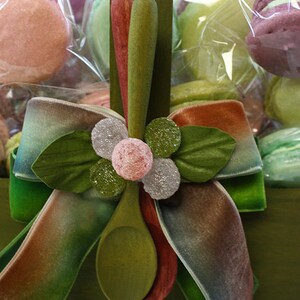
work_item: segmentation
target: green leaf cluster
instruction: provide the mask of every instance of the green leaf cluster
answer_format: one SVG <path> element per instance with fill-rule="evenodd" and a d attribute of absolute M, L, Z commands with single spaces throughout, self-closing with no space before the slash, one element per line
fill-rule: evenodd
<path fill-rule="evenodd" d="M 99 165 L 99 159 L 92 146 L 90 132 L 78 130 L 62 136 L 49 145 L 39 156 L 33 164 L 32 169 L 34 172 L 45 184 L 54 189 L 58 189 L 76 193 L 82 193 L 89 189 L 93 186 L 91 178 L 91 170 L 95 170 L 95 166 Z M 180 128 L 181 138 L 181 143 L 177 151 L 173 153 L 172 158 L 178 168 L 183 180 L 194 182 L 204 182 L 211 179 L 227 164 L 230 159 L 235 147 L 235 140 L 228 134 L 216 128 L 197 126 L 185 126 Z M 113 197 L 122 192 L 125 183 L 120 178 L 116 178 L 113 189 L 109 187 L 105 191 L 105 198 L 110 198 L 109 190 L 113 190 Z M 101 177 L 105 177 L 106 172 L 102 171 Z M 103 180 L 104 184 L 112 180 Z M 110 172 L 110 177 L 114 175 Z M 115 187 L 120 184 L 120 188 Z M 169 141 L 165 140 L 162 144 Z"/>

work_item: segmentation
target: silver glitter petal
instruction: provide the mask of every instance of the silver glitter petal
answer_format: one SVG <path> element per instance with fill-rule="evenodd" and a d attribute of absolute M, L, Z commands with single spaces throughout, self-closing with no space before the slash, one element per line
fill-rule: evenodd
<path fill-rule="evenodd" d="M 91 134 L 92 142 L 93 147 L 95 151 L 100 157 L 111 160 L 112 153 L 116 145 L 122 140 L 128 137 L 128 133 L 125 124 L 121 121 L 115 118 L 107 118 L 98 122 L 93 129 Z"/>
<path fill-rule="evenodd" d="M 166 159 L 160 158 L 158 159 L 154 159 L 152 168 L 148 174 L 142 179 L 144 186 L 145 191 L 155 200 L 166 199 L 172 196 L 178 189 L 180 185 L 181 180 L 180 179 L 180 174 L 178 169 L 175 164 L 171 159 Z"/>

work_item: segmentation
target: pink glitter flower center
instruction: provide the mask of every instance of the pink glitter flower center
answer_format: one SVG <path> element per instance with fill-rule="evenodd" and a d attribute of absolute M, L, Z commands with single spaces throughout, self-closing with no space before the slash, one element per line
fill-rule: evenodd
<path fill-rule="evenodd" d="M 142 141 L 138 139 L 134 138 L 128 138 L 119 142 L 115 147 L 112 154 L 112 164 L 117 174 L 124 178 L 124 179 L 134 181 L 142 179 L 150 170 L 152 166 L 153 162 L 153 155 L 148 145 Z"/>

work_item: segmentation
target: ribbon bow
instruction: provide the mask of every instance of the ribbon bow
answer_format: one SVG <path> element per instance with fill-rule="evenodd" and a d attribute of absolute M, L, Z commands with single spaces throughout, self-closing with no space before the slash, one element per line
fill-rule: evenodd
<path fill-rule="evenodd" d="M 235 181 L 235 177 L 250 179 L 261 186 L 261 160 L 241 103 L 234 100 L 207 102 L 184 107 L 174 112 L 165 119 L 153 119 L 160 125 L 145 127 L 153 66 L 157 27 L 157 12 L 156 1 L 142 0 L 132 2 L 128 47 L 128 97 L 123 97 L 126 120 L 114 111 L 101 107 L 92 107 L 49 98 L 35 98 L 29 101 L 24 123 L 22 139 L 15 162 L 14 171 L 16 177 L 31 181 L 43 181 L 54 190 L 36 219 L 19 250 L 0 276 L 0 293 L 4 298 L 49 297 L 62 298 L 66 297 L 87 254 L 100 237 L 97 254 L 96 267 L 99 283 L 105 296 L 110 299 L 164 299 L 173 287 L 177 271 L 177 257 L 181 261 L 178 276 L 187 271 L 206 299 L 251 299 L 253 291 L 253 277 L 241 222 L 236 206 L 223 186 L 216 180 L 220 179 L 236 201 L 241 210 L 263 209 L 263 202 L 249 203 L 243 181 Z M 175 168 L 166 168 L 160 163 L 151 165 L 140 177 L 132 177 L 132 166 L 125 176 L 111 157 L 120 142 L 127 139 L 126 123 L 128 127 L 128 136 L 141 142 L 145 138 L 154 161 L 170 160 Z M 167 158 L 160 156 L 171 142 L 174 146 L 174 139 L 157 139 L 157 135 L 167 136 L 171 128 L 160 123 L 168 122 L 176 132 L 174 149 L 168 151 Z M 146 191 L 140 190 L 140 179 L 153 198 L 168 198 L 154 202 Z M 144 180 L 155 166 L 159 169 L 148 181 Z M 174 186 L 172 179 L 178 169 L 177 182 L 174 190 L 170 191 Z M 101 127 L 105 121 L 113 124 L 111 132 L 108 125 Z M 114 142 L 110 150 L 108 146 L 111 135 Z M 165 185 L 168 195 L 160 196 Z M 160 188 L 156 186 L 162 182 L 160 175 L 166 180 Z M 157 189 L 159 196 L 153 196 Z M 232 181 L 237 185 L 233 188 Z"/>

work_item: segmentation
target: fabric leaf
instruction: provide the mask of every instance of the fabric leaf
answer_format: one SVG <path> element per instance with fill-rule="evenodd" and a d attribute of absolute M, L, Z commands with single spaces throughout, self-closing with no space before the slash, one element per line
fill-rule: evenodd
<path fill-rule="evenodd" d="M 33 172 L 47 185 L 52 188 L 71 192 L 80 193 L 85 191 L 91 187 L 90 178 L 90 167 L 97 162 L 99 158 L 92 147 L 90 133 L 87 131 L 74 131 L 59 138 L 49 145 L 38 157 L 33 164 L 32 167 Z"/>
<path fill-rule="evenodd" d="M 196 126 L 185 126 L 181 128 L 182 141 L 181 145 L 177 152 L 173 155 L 173 159 L 179 170 L 182 177 L 187 180 L 194 182 L 204 182 L 213 178 L 229 161 L 235 147 L 235 140 L 228 134 L 216 128 Z"/>

